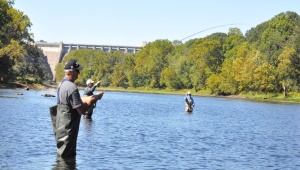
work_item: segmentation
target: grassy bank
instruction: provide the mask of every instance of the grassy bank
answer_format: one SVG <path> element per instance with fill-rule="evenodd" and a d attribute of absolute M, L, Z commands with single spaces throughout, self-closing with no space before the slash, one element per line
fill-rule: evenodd
<path fill-rule="evenodd" d="M 266 93 L 268 94 L 262 93 L 255 93 L 251 92 L 253 93 L 241 94 L 239 94 L 240 99 L 241 98 L 244 98 L 254 100 L 261 101 L 278 102 L 298 103 L 300 103 L 300 93 L 290 92 L 287 97 L 284 97 L 284 94 L 280 93 L 276 94 L 272 93 Z"/>

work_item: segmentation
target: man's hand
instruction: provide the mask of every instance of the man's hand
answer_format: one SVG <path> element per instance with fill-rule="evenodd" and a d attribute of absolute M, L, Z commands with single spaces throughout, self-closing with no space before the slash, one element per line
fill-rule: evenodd
<path fill-rule="evenodd" d="M 83 104 L 79 107 L 76 108 L 76 110 L 77 110 L 79 114 L 83 114 L 87 111 L 89 107 L 93 105 L 93 103 L 95 103 L 99 100 L 101 99 L 104 94 L 104 92 L 101 92 L 97 94 L 92 96 L 85 96 L 81 97 L 81 98 L 83 102 Z"/>
<path fill-rule="evenodd" d="M 100 100 L 104 94 L 104 92 L 101 92 L 95 95 L 93 95 L 93 99 L 94 97 L 96 99 L 95 103 L 97 100 Z"/>
<path fill-rule="evenodd" d="M 83 102 L 83 103 L 87 103 L 87 104 L 91 105 L 91 103 L 94 103 L 98 101 L 96 100 L 100 100 L 104 94 L 104 92 L 101 92 L 92 96 L 85 96 L 81 97 L 81 98 Z"/>
<path fill-rule="evenodd" d="M 100 83 L 100 81 L 99 81 L 94 85 L 98 86 Z"/>

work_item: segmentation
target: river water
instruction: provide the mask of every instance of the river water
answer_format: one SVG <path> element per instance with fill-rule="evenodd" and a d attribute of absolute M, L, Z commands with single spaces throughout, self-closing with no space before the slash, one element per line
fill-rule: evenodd
<path fill-rule="evenodd" d="M 49 111 L 49 107 L 55 104 L 57 97 L 43 97 L 42 94 L 52 94 L 56 96 L 56 92 L 51 90 L 28 90 L 0 89 L 0 133 L 1 137 L 0 144 L 0 169 L 11 169 L 15 170 L 26 169 L 139 169 L 263 169 L 300 169 L 300 104 L 292 104 L 265 103 L 236 99 L 193 96 L 196 104 L 194 112 L 190 114 L 184 112 L 184 96 L 178 95 L 147 94 L 118 92 L 107 92 L 94 110 L 93 121 L 81 119 L 79 134 L 77 142 L 77 157 L 72 160 L 61 160 L 56 158 L 56 148 Z M 24 95 L 15 95 L 16 91 Z"/>

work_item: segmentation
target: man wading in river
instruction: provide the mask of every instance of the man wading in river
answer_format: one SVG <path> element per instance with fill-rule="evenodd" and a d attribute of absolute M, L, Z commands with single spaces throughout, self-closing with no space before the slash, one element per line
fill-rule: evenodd
<path fill-rule="evenodd" d="M 70 59 L 64 66 L 65 74 L 65 78 L 61 82 L 58 89 L 57 100 L 57 111 L 56 118 L 54 113 L 51 109 L 55 107 L 50 108 L 53 127 L 54 132 L 57 145 L 57 155 L 63 158 L 76 156 L 76 145 L 81 116 L 83 114 L 88 110 L 90 106 L 97 102 L 97 100 L 101 99 L 104 93 L 102 92 L 98 94 L 93 96 L 80 98 L 80 94 L 74 82 L 77 78 L 83 68 L 76 60 Z"/>
<path fill-rule="evenodd" d="M 94 86 L 94 81 L 92 79 L 88 79 L 86 83 L 87 86 L 84 91 L 84 96 L 92 96 L 94 91 L 99 84 L 100 84 L 100 81 L 98 81 Z M 93 110 L 96 106 L 96 104 L 92 104 L 94 105 L 92 106 L 87 110 L 85 115 L 84 118 L 88 119 L 92 119 Z"/>
<path fill-rule="evenodd" d="M 195 107 L 195 104 L 193 99 L 191 95 L 191 92 L 187 92 L 185 99 L 186 104 L 185 111 L 188 112 L 192 112 L 194 107 Z"/>

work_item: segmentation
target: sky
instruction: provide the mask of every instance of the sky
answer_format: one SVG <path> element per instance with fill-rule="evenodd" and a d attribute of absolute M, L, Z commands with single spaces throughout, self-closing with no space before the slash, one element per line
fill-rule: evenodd
<path fill-rule="evenodd" d="M 78 44 L 113 45 L 132 46 L 142 46 L 144 42 L 152 42 L 159 39 L 166 39 L 172 41 L 181 39 L 183 43 L 191 39 L 204 37 L 216 32 L 228 33 L 229 28 L 239 28 L 244 35 L 248 30 L 262 23 L 271 19 L 280 13 L 290 11 L 295 12 L 300 16 L 300 0 L 197 0 L 15 0 L 14 8 L 19 10 L 29 17 L 32 24 L 30 31 L 34 36 L 34 41 L 60 42 Z"/>

